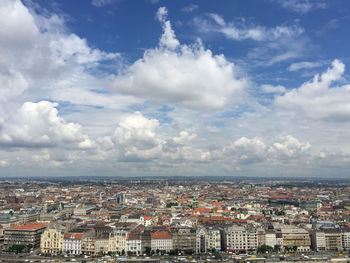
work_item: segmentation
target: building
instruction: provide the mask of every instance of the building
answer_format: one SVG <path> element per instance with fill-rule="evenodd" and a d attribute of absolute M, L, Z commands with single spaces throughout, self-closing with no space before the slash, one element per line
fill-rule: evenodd
<path fill-rule="evenodd" d="M 63 249 L 63 242 L 65 230 L 65 228 L 59 225 L 49 225 L 41 235 L 40 250 L 43 253 L 48 253 L 54 255 L 61 253 L 62 253 Z"/>
<path fill-rule="evenodd" d="M 194 228 L 188 227 L 174 227 L 170 229 L 173 237 L 173 249 L 176 249 L 182 251 L 196 251 L 196 231 Z"/>
<path fill-rule="evenodd" d="M 226 240 L 227 250 L 230 251 L 236 252 L 237 251 L 241 251 L 256 250 L 258 246 L 258 236 L 257 231 L 256 229 L 252 227 L 248 227 L 238 226 L 234 225 L 226 229 Z"/>
<path fill-rule="evenodd" d="M 276 234 L 273 230 L 267 230 L 265 233 L 265 245 L 272 247 L 276 247 L 274 246 L 278 245 Z"/>
<path fill-rule="evenodd" d="M 313 245 L 313 249 L 317 251 L 341 251 L 342 249 L 342 234 L 339 230 L 335 229 L 325 229 L 321 230 L 315 230 L 313 233 L 312 237 Z"/>
<path fill-rule="evenodd" d="M 165 231 L 160 231 L 162 232 L 155 232 L 151 234 L 151 250 L 156 251 L 164 251 L 168 252 L 173 249 L 173 243 L 172 236 L 169 232 Z"/>
<path fill-rule="evenodd" d="M 221 236 L 220 231 L 219 229 L 210 227 L 207 231 L 207 248 L 209 251 L 213 249 L 215 249 L 215 251 L 221 251 Z"/>
<path fill-rule="evenodd" d="M 101 236 L 97 238 L 96 237 L 95 244 L 95 254 L 105 254 L 109 252 L 109 237 L 107 236 Z"/>
<path fill-rule="evenodd" d="M 85 255 L 94 255 L 96 252 L 96 239 L 94 235 L 88 235 L 84 234 L 81 243 L 81 253 Z"/>
<path fill-rule="evenodd" d="M 128 254 L 142 255 L 142 240 L 141 233 L 138 231 L 134 231 L 129 233 L 128 233 L 126 237 L 126 249 Z"/>
<path fill-rule="evenodd" d="M 78 255 L 82 254 L 82 245 L 83 233 L 67 233 L 64 235 L 63 246 L 63 251 L 68 254 L 73 255 Z"/>
<path fill-rule="evenodd" d="M 141 216 L 140 219 L 140 224 L 146 226 L 151 226 L 152 224 L 152 217 L 150 216 Z"/>
<path fill-rule="evenodd" d="M 345 229 L 347 230 L 343 230 L 341 234 L 342 236 L 342 248 L 345 249 L 350 249 L 350 229 Z"/>
<path fill-rule="evenodd" d="M 208 237 L 208 233 L 205 227 L 199 226 L 198 228 L 197 226 L 196 237 L 196 253 L 206 253 L 208 248 L 208 240 L 207 242 Z"/>
<path fill-rule="evenodd" d="M 302 252 L 310 251 L 311 241 L 309 232 L 304 229 L 299 228 L 291 226 L 292 227 L 288 226 L 289 227 L 284 227 L 278 230 L 281 236 L 282 240 L 282 247 L 286 249 L 295 249 L 295 247 L 297 251 Z"/>
<path fill-rule="evenodd" d="M 122 252 L 126 253 L 127 249 L 126 241 L 127 233 L 128 233 L 126 230 L 122 229 L 114 229 L 109 235 L 109 251 L 113 252 L 117 252 L 120 254 L 122 254 Z"/>
<path fill-rule="evenodd" d="M 11 226 L 7 229 L 4 230 L 4 249 L 8 249 L 14 245 L 21 245 L 26 246 L 26 247 L 31 249 L 40 247 L 41 234 L 43 233 L 46 227 L 46 225 L 44 224 L 30 223 L 29 224 L 21 225 L 15 225 Z"/>

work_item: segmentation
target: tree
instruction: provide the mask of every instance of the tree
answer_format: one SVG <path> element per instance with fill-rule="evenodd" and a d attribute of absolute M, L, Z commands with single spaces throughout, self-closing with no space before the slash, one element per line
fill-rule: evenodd
<path fill-rule="evenodd" d="M 213 254 L 216 260 L 217 259 L 221 259 L 221 256 L 219 252 L 214 252 Z"/>
<path fill-rule="evenodd" d="M 273 249 L 274 252 L 279 252 L 281 247 L 280 245 L 275 245 Z"/>
<path fill-rule="evenodd" d="M 145 247 L 145 252 L 148 256 L 151 255 L 151 247 Z"/>
<path fill-rule="evenodd" d="M 265 245 L 260 245 L 262 246 L 258 247 L 257 252 L 259 253 L 263 253 L 263 254 L 267 252 L 271 252 L 273 249 L 272 247 L 264 244 Z"/>

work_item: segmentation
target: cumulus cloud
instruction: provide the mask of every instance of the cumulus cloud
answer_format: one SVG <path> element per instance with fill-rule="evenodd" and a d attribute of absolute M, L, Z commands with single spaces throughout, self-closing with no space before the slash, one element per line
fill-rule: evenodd
<path fill-rule="evenodd" d="M 345 70 L 345 66 L 341 61 L 336 59 L 332 63 L 332 65 L 327 71 L 320 75 L 318 74 L 314 76 L 313 80 L 304 83 L 298 88 L 289 91 L 282 96 L 276 97 L 275 103 L 278 108 L 291 111 L 295 113 L 296 118 L 309 118 L 317 120 L 334 121 L 350 121 L 350 85 L 337 86 L 331 85 L 336 81 L 340 81 Z"/>
<path fill-rule="evenodd" d="M 114 89 L 118 92 L 128 94 L 162 103 L 168 103 L 181 104 L 189 108 L 198 109 L 218 109 L 223 107 L 229 102 L 237 102 L 242 95 L 247 84 L 247 80 L 237 76 L 234 64 L 230 62 L 222 55 L 213 55 L 211 51 L 205 49 L 200 41 L 195 44 L 190 46 L 184 45 L 178 45 L 178 40 L 168 32 L 172 32 L 169 21 L 165 19 L 167 12 L 165 8 L 158 9 L 157 17 L 162 23 L 164 31 L 159 44 L 159 48 L 150 49 L 145 52 L 143 58 L 138 60 L 129 67 L 123 72 L 115 76 L 111 77 L 111 82 Z"/>
<path fill-rule="evenodd" d="M 23 94 L 27 94 L 32 98 L 43 96 L 55 100 L 52 96 L 52 92 L 58 82 L 62 80 L 69 81 L 91 77 L 90 72 L 106 60 L 114 60 L 120 55 L 116 53 L 107 53 L 98 49 L 90 48 L 86 40 L 74 34 L 70 33 L 66 28 L 64 19 L 54 14 L 39 15 L 33 10 L 31 10 L 18 0 L 5 0 L 0 2 L 0 53 L 2 54 L 0 60 L 0 83 L 2 87 L 0 93 L 2 102 L 10 100 L 17 100 L 22 102 Z M 80 87 L 79 82 L 74 88 Z M 75 89 L 71 88 L 71 92 Z"/>
<path fill-rule="evenodd" d="M 301 157 L 305 152 L 309 150 L 311 146 L 310 143 L 305 143 L 301 142 L 297 139 L 291 135 L 287 135 L 280 138 L 276 142 L 268 143 L 264 142 L 261 138 L 254 138 L 250 139 L 245 137 L 243 137 L 233 142 L 229 147 L 225 147 L 223 151 L 226 157 L 227 157 L 235 163 L 244 165 L 256 163 L 275 163 L 279 160 L 286 160 L 290 161 Z"/>
<path fill-rule="evenodd" d="M 290 135 L 287 135 L 278 142 L 273 143 L 272 147 L 270 147 L 269 152 L 273 154 L 274 154 L 277 159 L 282 159 L 296 157 L 310 149 L 311 146 L 310 143 L 303 143 L 301 142 L 297 139 Z"/>
<path fill-rule="evenodd" d="M 72 148 L 90 148 L 93 142 L 89 140 L 88 136 L 82 133 L 80 125 L 73 123 L 68 123 L 62 118 L 58 116 L 57 108 L 58 104 L 46 101 L 42 101 L 37 103 L 29 102 L 24 103 L 21 108 L 4 123 L 0 132 L 0 142 L 3 146 L 12 147 L 54 147 L 58 146 Z"/>
<path fill-rule="evenodd" d="M 148 119 L 143 116 L 140 112 L 136 112 L 132 114 L 128 114 L 122 118 L 114 132 L 112 139 L 116 146 L 118 150 L 122 150 L 122 157 L 126 158 L 137 159 L 148 159 L 157 157 L 160 154 L 162 146 L 162 140 L 156 135 L 156 130 L 159 126 L 159 121 L 155 119 Z"/>

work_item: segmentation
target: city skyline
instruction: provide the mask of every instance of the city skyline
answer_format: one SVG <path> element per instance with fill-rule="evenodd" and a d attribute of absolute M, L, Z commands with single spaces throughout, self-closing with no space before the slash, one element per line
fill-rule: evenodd
<path fill-rule="evenodd" d="M 211 1 L 124 0 L 99 0 L 83 1 L 3 0 L 0 7 L 0 177 L 51 176 L 222 176 L 333 178 L 349 178 L 350 154 L 350 87 L 349 74 L 350 56 L 348 46 L 349 38 L 349 4 L 345 1 L 300 0 L 224 1 L 215 4 Z"/>

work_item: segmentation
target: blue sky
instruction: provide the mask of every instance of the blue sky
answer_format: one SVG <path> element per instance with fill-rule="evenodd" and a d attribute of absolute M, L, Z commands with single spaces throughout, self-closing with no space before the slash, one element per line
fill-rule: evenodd
<path fill-rule="evenodd" d="M 188 175 L 346 177 L 350 165 L 349 124 L 350 120 L 349 39 L 350 5 L 348 1 L 290 0 L 215 1 L 114 0 L 36 1 L 5 0 L 0 3 L 0 176 L 67 175 L 121 175 L 125 176 L 174 175 Z"/>

